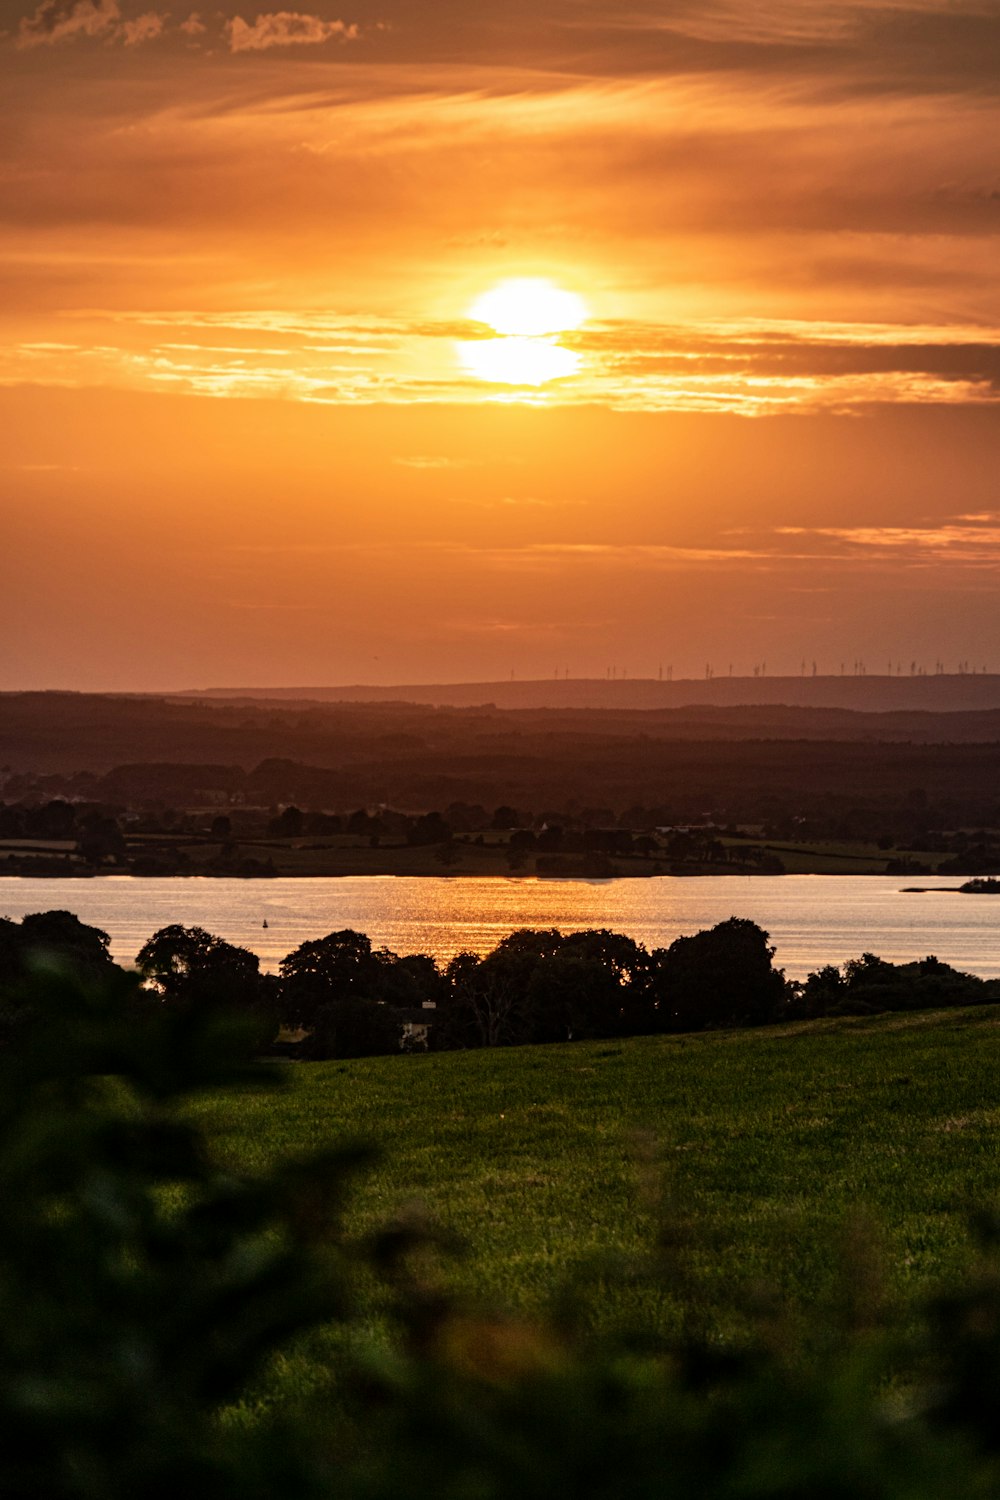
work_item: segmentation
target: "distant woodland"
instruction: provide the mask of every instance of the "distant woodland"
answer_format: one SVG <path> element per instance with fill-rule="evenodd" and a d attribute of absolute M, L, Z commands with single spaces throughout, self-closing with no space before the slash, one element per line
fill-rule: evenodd
<path fill-rule="evenodd" d="M 13 874 L 128 867 L 140 873 L 442 873 L 628 874 L 796 871 L 1000 874 L 1000 710 L 867 712 L 777 705 L 656 709 L 454 708 L 402 703 L 294 703 L 32 693 L 0 695 L 0 867 Z"/>

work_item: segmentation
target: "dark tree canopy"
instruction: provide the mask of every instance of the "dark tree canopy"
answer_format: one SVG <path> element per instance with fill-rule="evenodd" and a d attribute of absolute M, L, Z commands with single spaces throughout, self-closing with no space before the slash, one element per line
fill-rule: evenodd
<path fill-rule="evenodd" d="M 513 955 L 501 945 L 484 959 L 471 952 L 462 952 L 453 958 L 446 971 L 446 989 L 443 1008 L 435 1028 L 433 1045 L 447 1048 L 486 1047 L 509 1045 L 524 1040 L 524 1002 L 525 988 L 533 966 L 532 956 Z M 516 938 L 535 934 L 512 934 Z"/>
<path fill-rule="evenodd" d="M 407 833 L 407 841 L 411 846 L 422 847 L 448 843 L 452 837 L 452 830 L 437 811 L 418 816 Z"/>
<path fill-rule="evenodd" d="M 385 948 L 374 951 L 367 936 L 349 928 L 303 944 L 280 963 L 282 1014 L 287 1025 L 306 1029 L 309 1033 L 303 1048 L 310 1057 L 352 1057 L 399 1050 L 405 1011 L 441 998 L 444 980 L 434 961 L 425 955 L 401 957 Z"/>
<path fill-rule="evenodd" d="M 378 967 L 369 936 L 349 929 L 329 933 L 321 939 L 306 941 L 281 961 L 279 968 L 282 984 L 283 1009 L 288 1023 L 309 1026 L 321 1008 L 333 1002 L 350 997 L 371 997 L 378 988 Z"/>
<path fill-rule="evenodd" d="M 774 947 L 769 943 L 769 934 L 751 920 L 733 917 L 693 936 L 677 938 L 668 949 L 655 952 L 657 1002 L 664 1019 L 664 1030 L 698 1030 L 716 1026 L 762 1025 L 780 1018 L 787 993 L 783 971 L 773 968 Z"/>
<path fill-rule="evenodd" d="M 789 1011 L 796 1019 L 830 1015 L 863 1015 L 895 1010 L 909 1010 L 974 1004 L 997 999 L 995 982 L 984 981 L 955 969 L 931 955 L 914 962 L 896 965 L 868 952 L 843 964 L 842 970 L 834 965 L 827 965 L 812 973 L 796 989 Z"/>
<path fill-rule="evenodd" d="M 389 1005 L 401 1008 L 420 1008 L 425 1002 L 440 1003 L 444 996 L 445 980 L 433 958 L 425 954 L 398 955 L 383 947 L 373 954 L 377 964 L 377 998 Z"/>
<path fill-rule="evenodd" d="M 69 911 L 54 910 L 26 915 L 20 923 L 0 917 L 0 1042 L 7 1045 L 18 1035 L 24 1034 L 42 1017 L 37 1005 L 42 988 L 30 984 L 34 968 L 54 965 L 87 984 L 94 984 L 117 971 L 109 953 L 109 934 L 86 924 Z"/>
<path fill-rule="evenodd" d="M 618 1035 L 653 1027 L 643 1025 L 646 1012 L 650 1014 L 648 953 L 629 938 L 602 930 L 563 935 L 556 929 L 521 929 L 504 938 L 484 959 L 462 953 L 449 965 L 446 1002 L 438 1045 L 490 1046 Z"/>
<path fill-rule="evenodd" d="M 94 813 L 84 819 L 80 827 L 78 846 L 81 854 L 88 864 L 95 866 L 104 865 L 108 860 L 118 863 L 125 859 L 126 851 L 126 841 L 115 817 Z"/>
<path fill-rule="evenodd" d="M 216 1001 L 239 1007 L 257 1004 L 261 998 L 261 981 L 258 956 L 200 928 L 173 924 L 157 931 L 143 946 L 136 958 L 136 967 L 145 979 L 152 982 L 167 1002 L 195 1003 Z"/>
<path fill-rule="evenodd" d="M 527 1005 L 532 1021 L 532 1040 L 554 1040 L 621 1035 L 651 1029 L 650 962 L 648 953 L 631 938 L 603 929 L 575 932 L 563 938 L 555 951 L 545 956 L 535 968 L 528 986 Z"/>
<path fill-rule="evenodd" d="M 43 954 L 65 962 L 81 972 L 101 974 L 113 964 L 109 954 L 110 937 L 106 932 L 82 922 L 72 913 L 62 909 L 26 915 L 20 925 L 23 952 Z"/>

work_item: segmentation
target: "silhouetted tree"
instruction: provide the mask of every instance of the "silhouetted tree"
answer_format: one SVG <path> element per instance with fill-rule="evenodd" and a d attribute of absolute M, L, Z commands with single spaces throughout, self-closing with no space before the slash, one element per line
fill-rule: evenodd
<path fill-rule="evenodd" d="M 260 959 L 254 954 L 200 928 L 173 924 L 159 930 L 144 944 L 136 958 L 136 967 L 145 979 L 151 983 L 166 1002 L 172 1004 L 224 1004 L 232 1008 L 260 1008 L 267 995 L 259 970 Z"/>
<path fill-rule="evenodd" d="M 426 846 L 446 843 L 451 840 L 452 831 L 439 812 L 433 811 L 416 819 L 407 833 L 407 842 L 412 846 Z"/>
<path fill-rule="evenodd" d="M 119 825 L 114 817 L 94 813 L 85 818 L 81 825 L 78 843 L 79 850 L 86 862 L 95 866 L 103 864 L 110 859 L 116 862 L 124 860 L 126 853 L 126 843 Z"/>
<path fill-rule="evenodd" d="M 72 839 L 76 829 L 76 810 L 64 800 L 58 799 L 32 811 L 30 822 L 33 836 L 46 839 L 63 840 Z"/>
<path fill-rule="evenodd" d="M 367 936 L 350 929 L 330 933 L 321 939 L 306 941 L 281 961 L 282 1012 L 288 1024 L 307 1027 L 312 1025 L 322 1007 L 347 997 L 374 998 L 379 988 L 379 965 Z"/>
<path fill-rule="evenodd" d="M 957 970 L 932 955 L 919 961 L 897 965 L 866 952 L 857 959 L 849 960 L 841 969 L 830 964 L 812 973 L 798 986 L 789 1008 L 791 1016 L 807 1018 L 826 1015 L 871 1014 L 895 1010 L 923 1009 L 990 1002 L 998 998 L 998 984 Z"/>
<path fill-rule="evenodd" d="M 25 915 L 20 925 L 24 954 L 39 954 L 56 959 L 86 977 L 101 977 L 114 967 L 109 953 L 110 937 L 102 930 L 84 923 L 74 914 L 62 909 Z"/>
<path fill-rule="evenodd" d="M 23 1034 L 38 1020 L 37 998 L 44 988 L 30 985 L 33 969 L 40 964 L 57 966 L 86 984 L 95 983 L 118 972 L 109 954 L 109 934 L 83 923 L 73 914 L 60 909 L 28 915 L 19 923 L 0 917 L 0 1042 L 6 1044 Z"/>
<path fill-rule="evenodd" d="M 750 920 L 733 917 L 693 936 L 677 938 L 668 949 L 654 952 L 654 987 L 664 1030 L 698 1030 L 716 1026 L 758 1025 L 779 1019 L 787 994 L 783 971 L 773 968 L 774 947 L 770 945 L 768 933 Z"/>
<path fill-rule="evenodd" d="M 476 832 L 489 826 L 490 819 L 485 809 L 479 804 L 471 805 L 461 801 L 451 803 L 445 809 L 443 815 L 445 821 L 454 833 L 463 833 Z"/>
<path fill-rule="evenodd" d="M 272 836 L 282 838 L 296 838 L 302 835 L 304 819 L 303 814 L 299 808 L 293 805 L 284 808 L 280 815 L 269 823 L 269 832 Z"/>
<path fill-rule="evenodd" d="M 629 937 L 601 929 L 582 931 L 563 936 L 550 950 L 540 953 L 526 985 L 526 1009 L 529 1040 L 558 1040 L 619 1035 L 652 1029 L 649 1019 L 652 1011 L 649 995 L 649 954 Z"/>
<path fill-rule="evenodd" d="M 302 945 L 280 962 L 282 1014 L 287 1024 L 310 1032 L 301 1047 L 303 1057 L 355 1057 L 399 1050 L 403 1021 L 399 1011 L 421 1007 L 424 1001 L 440 999 L 443 981 L 434 961 L 425 955 L 398 956 L 387 949 L 373 951 L 368 936 L 348 929 Z"/>
<path fill-rule="evenodd" d="M 432 1040 L 436 1047 L 493 1047 L 527 1041 L 526 993 L 537 954 L 531 951 L 533 939 L 542 935 L 525 931 L 513 934 L 484 959 L 466 951 L 455 956 L 446 970 L 447 989 L 444 1004 Z"/>
<path fill-rule="evenodd" d="M 428 1001 L 438 1006 L 444 998 L 445 980 L 433 958 L 424 954 L 398 955 L 383 947 L 373 954 L 377 964 L 374 986 L 375 997 L 391 1006 L 403 1009 L 416 1009 Z"/>

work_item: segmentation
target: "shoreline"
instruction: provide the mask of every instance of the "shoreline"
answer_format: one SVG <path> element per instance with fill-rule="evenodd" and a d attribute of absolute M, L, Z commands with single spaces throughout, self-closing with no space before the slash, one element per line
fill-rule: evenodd
<path fill-rule="evenodd" d="M 606 884 L 657 879 L 703 880 L 738 879 L 751 881 L 801 878 L 874 879 L 900 878 L 883 871 L 800 870 L 777 873 L 727 869 L 704 870 L 660 869 L 642 872 L 618 871 L 610 874 L 556 873 L 530 871 L 424 870 L 357 869 L 315 872 L 246 873 L 238 871 L 166 870 L 136 872 L 127 870 L 16 872 L 0 872 L 0 879 L 34 881 L 40 880 L 93 882 L 110 881 L 235 881 L 265 885 L 275 881 L 299 881 L 371 879 L 412 879 L 446 881 L 466 879 L 553 884 Z M 1000 895 L 1000 889 L 968 890 L 960 886 L 899 886 L 899 894 L 939 894 Z"/>

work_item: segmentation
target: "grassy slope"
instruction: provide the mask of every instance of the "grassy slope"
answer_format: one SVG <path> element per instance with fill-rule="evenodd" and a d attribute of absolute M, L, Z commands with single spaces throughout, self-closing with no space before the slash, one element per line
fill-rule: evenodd
<path fill-rule="evenodd" d="M 927 1289 L 965 1254 L 965 1205 L 998 1197 L 997 1125 L 1000 1121 L 1000 1006 L 959 1012 L 826 1022 L 762 1031 L 301 1066 L 288 1094 L 214 1099 L 201 1106 L 230 1153 L 246 1165 L 348 1136 L 376 1141 L 384 1150 L 382 1165 L 359 1187 L 355 1222 L 376 1222 L 403 1203 L 418 1198 L 470 1247 L 456 1274 L 469 1290 L 508 1305 L 541 1305 L 590 1255 L 647 1247 L 658 1211 L 643 1183 L 650 1139 L 656 1143 L 657 1170 L 708 1236 L 693 1265 L 696 1279 L 720 1324 L 735 1286 L 765 1277 L 792 1303 L 807 1303 L 832 1282 L 841 1226 L 860 1205 L 882 1224 L 895 1287 L 906 1297 Z M 645 1319 L 669 1315 L 662 1294 L 625 1288 L 609 1300 Z"/>

